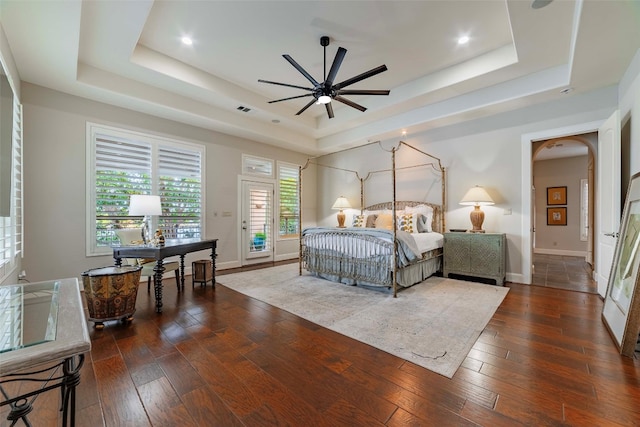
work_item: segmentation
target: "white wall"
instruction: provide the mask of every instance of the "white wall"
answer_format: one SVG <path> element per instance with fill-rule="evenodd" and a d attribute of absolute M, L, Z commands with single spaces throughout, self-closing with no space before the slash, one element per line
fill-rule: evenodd
<path fill-rule="evenodd" d="M 620 116 L 623 118 L 630 118 L 630 157 L 631 155 L 630 175 L 640 172 L 640 50 L 638 50 L 619 85 L 619 101 Z"/>
<path fill-rule="evenodd" d="M 24 110 L 24 165 L 25 256 L 22 267 L 31 281 L 80 276 L 82 272 L 91 268 L 114 264 L 111 256 L 85 257 L 86 193 L 85 189 L 86 127 L 87 121 L 140 131 L 192 142 L 205 143 L 206 149 L 205 238 L 218 238 L 218 268 L 233 267 L 239 265 L 238 178 L 241 171 L 241 155 L 247 154 L 304 165 L 306 155 L 195 127 L 87 100 L 26 83 L 22 87 Z M 298 239 L 277 243 L 276 257 L 298 256 Z M 207 258 L 208 254 L 193 254 L 186 260 L 189 267 L 191 259 Z M 233 216 L 212 215 L 214 211 L 229 211 Z M 313 173 L 307 180 L 312 188 L 316 186 Z M 305 197 L 311 200 L 316 195 L 307 190 Z"/>

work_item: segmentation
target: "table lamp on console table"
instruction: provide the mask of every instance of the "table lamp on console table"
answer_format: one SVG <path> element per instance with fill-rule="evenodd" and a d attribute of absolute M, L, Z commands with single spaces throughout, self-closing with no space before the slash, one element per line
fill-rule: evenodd
<path fill-rule="evenodd" d="M 483 187 L 476 185 L 467 191 L 467 192 L 459 203 L 462 205 L 470 205 L 474 206 L 474 210 L 470 212 L 470 217 L 473 228 L 470 232 L 477 233 L 482 233 L 486 232 L 482 228 L 483 221 L 485 216 L 484 212 L 480 209 L 480 206 L 494 205 L 494 201 L 492 199 Z"/>

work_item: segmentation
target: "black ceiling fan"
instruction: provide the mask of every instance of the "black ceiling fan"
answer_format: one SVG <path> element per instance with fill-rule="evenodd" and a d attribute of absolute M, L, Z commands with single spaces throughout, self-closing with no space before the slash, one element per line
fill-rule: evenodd
<path fill-rule="evenodd" d="M 320 43 L 324 49 L 324 82 L 318 82 L 287 53 L 282 56 L 305 77 L 313 84 L 313 88 L 259 79 L 258 82 L 266 83 L 301 89 L 311 92 L 306 94 L 270 101 L 268 103 L 272 103 L 311 96 L 314 98 L 295 115 L 299 115 L 315 103 L 320 103 L 325 105 L 329 119 L 334 117 L 333 109 L 330 101 L 333 100 L 337 101 L 364 112 L 367 108 L 341 96 L 343 95 L 389 95 L 390 90 L 349 90 L 344 88 L 360 81 L 376 75 L 387 70 L 386 65 L 382 65 L 336 84 L 334 82 L 347 50 L 341 47 L 339 47 L 328 74 L 326 72 L 326 48 L 330 42 L 329 36 L 321 36 Z"/>

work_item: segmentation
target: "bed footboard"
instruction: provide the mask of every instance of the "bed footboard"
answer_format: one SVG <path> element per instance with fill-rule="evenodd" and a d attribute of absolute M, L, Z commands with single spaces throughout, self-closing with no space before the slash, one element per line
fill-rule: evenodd
<path fill-rule="evenodd" d="M 304 235 L 302 241 L 302 266 L 308 271 L 315 273 L 335 276 L 341 279 L 350 279 L 356 282 L 366 282 L 383 286 L 393 286 L 393 263 L 394 247 L 393 242 L 380 239 L 372 236 L 341 230 L 337 230 L 314 234 Z"/>

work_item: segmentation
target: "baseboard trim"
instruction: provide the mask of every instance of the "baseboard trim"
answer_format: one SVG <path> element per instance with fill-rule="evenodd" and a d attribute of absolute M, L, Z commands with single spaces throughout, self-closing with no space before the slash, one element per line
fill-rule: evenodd
<path fill-rule="evenodd" d="M 588 252 L 584 251 L 559 250 L 554 249 L 536 248 L 534 250 L 534 254 L 558 255 L 561 256 L 571 256 L 582 257 L 586 258 Z"/>

